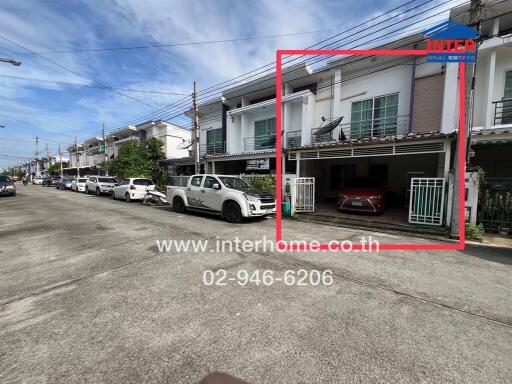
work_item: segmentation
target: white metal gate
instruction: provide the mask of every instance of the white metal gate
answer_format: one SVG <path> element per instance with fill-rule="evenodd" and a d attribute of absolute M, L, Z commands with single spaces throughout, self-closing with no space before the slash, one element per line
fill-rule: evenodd
<path fill-rule="evenodd" d="M 445 188 L 445 178 L 411 178 L 409 210 L 409 223 L 418 224 L 436 225 L 438 226 L 442 225 L 443 219 Z"/>
<path fill-rule="evenodd" d="M 315 204 L 315 177 L 298 177 L 293 179 L 292 177 L 290 187 L 291 196 L 292 214 L 299 212 L 314 212 Z"/>

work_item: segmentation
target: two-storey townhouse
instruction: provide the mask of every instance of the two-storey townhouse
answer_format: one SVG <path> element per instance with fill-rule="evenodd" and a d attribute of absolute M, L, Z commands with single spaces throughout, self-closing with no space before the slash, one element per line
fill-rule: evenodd
<path fill-rule="evenodd" d="M 66 170 L 66 174 L 76 174 L 77 164 L 81 175 L 90 174 L 106 174 L 107 171 L 101 166 L 103 162 L 115 159 L 118 156 L 120 148 L 131 141 L 135 141 L 139 143 L 143 143 L 152 138 L 157 138 L 163 142 L 163 150 L 167 159 L 181 157 L 188 154 L 188 150 L 184 148 L 182 144 L 190 141 L 191 135 L 190 131 L 182 127 L 161 120 L 157 121 L 148 121 L 135 126 L 130 125 L 123 127 L 117 129 L 104 136 L 93 137 L 86 140 L 75 147 L 74 145 L 68 147 L 70 162 L 69 166 Z"/>
<path fill-rule="evenodd" d="M 160 120 L 146 122 L 136 125 L 130 125 L 117 129 L 106 136 L 106 154 L 108 159 L 113 159 L 117 157 L 120 148 L 127 143 L 133 140 L 143 144 L 148 140 L 152 138 L 157 138 L 163 142 L 163 149 L 166 159 L 170 159 L 178 157 L 182 157 L 188 155 L 187 149 L 181 148 L 181 144 L 191 140 L 191 132 L 183 127 Z"/>
<path fill-rule="evenodd" d="M 469 152 L 469 166 L 474 170 L 476 166 L 482 168 L 486 181 L 480 186 L 484 189 L 480 194 L 477 221 L 483 224 L 488 231 L 502 231 L 512 233 L 512 202 L 509 197 L 512 193 L 512 28 L 512 2 L 492 2 L 484 1 L 480 16 L 480 32 L 475 79 L 475 90 L 473 98 L 473 106 L 470 124 L 472 128 L 471 133 L 471 148 Z M 470 25 L 468 6 L 461 6 L 451 11 L 457 21 Z"/>
<path fill-rule="evenodd" d="M 280 131 L 275 122 L 275 76 L 271 74 L 225 91 L 221 99 L 199 108 L 201 155 L 207 172 L 232 174 L 247 173 L 275 173 L 276 165 L 275 141 L 282 137 L 283 174 L 293 173 L 296 177 L 312 177 L 315 181 L 315 200 L 326 203 L 317 206 L 321 211 L 337 214 L 335 200 L 347 181 L 356 177 L 371 177 L 380 180 L 387 190 L 387 211 L 394 220 L 407 223 L 412 177 L 433 178 L 444 187 L 444 192 L 434 192 L 428 199 L 435 198 L 435 212 L 431 218 L 421 217 L 426 223 L 443 224 L 446 211 L 444 205 L 448 176 L 452 166 L 452 151 L 457 123 L 454 105 L 442 104 L 445 91 L 456 89 L 456 81 L 448 85 L 445 81 L 445 66 L 440 63 L 427 63 L 425 57 L 350 57 L 333 58 L 326 66 L 314 69 L 304 64 L 284 68 L 282 78 L 282 111 L 283 125 Z M 423 35 L 412 35 L 381 47 L 387 49 L 420 49 L 426 47 Z"/>

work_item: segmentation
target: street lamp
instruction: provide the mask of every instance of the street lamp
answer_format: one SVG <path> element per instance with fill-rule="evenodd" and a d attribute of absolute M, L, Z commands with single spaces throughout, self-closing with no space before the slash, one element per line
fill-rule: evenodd
<path fill-rule="evenodd" d="M 11 64 L 15 66 L 20 66 L 22 64 L 21 62 L 10 58 L 0 57 L 0 62 L 3 62 Z"/>

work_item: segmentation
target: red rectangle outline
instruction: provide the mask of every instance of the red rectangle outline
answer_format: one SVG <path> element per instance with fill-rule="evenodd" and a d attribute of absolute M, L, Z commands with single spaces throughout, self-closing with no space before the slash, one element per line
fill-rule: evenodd
<path fill-rule="evenodd" d="M 321 244 L 313 249 L 310 244 L 283 244 L 282 233 L 282 118 L 282 55 L 389 55 L 396 56 L 401 55 L 422 56 L 432 53 L 450 53 L 450 51 L 418 50 L 375 50 L 371 49 L 363 50 L 289 50 L 276 50 L 276 124 L 280 133 L 276 142 L 276 227 L 275 234 L 277 243 L 281 251 L 285 250 L 334 250 L 331 244 Z M 465 222 L 464 199 L 465 177 L 465 140 L 458 140 L 459 150 L 459 181 L 458 185 L 459 191 L 459 233 L 459 243 L 439 244 L 380 244 L 378 249 L 385 250 L 459 250 L 465 248 L 465 226 L 461 224 Z M 459 133 L 460 137 L 465 137 L 465 62 L 459 62 Z M 351 249 L 356 251 L 364 249 L 362 244 L 353 244 Z M 464 53 L 463 50 L 457 53 Z"/>

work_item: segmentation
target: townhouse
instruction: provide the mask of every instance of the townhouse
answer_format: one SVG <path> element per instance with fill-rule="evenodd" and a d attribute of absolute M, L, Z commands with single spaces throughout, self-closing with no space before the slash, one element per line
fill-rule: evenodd
<path fill-rule="evenodd" d="M 458 63 L 429 63 L 426 57 L 346 56 L 332 59 L 319 68 L 301 64 L 285 67 L 282 73 L 282 128 L 275 127 L 275 74 L 270 74 L 224 91 L 221 97 L 199 106 L 201 172 L 230 174 L 276 174 L 276 140 L 282 140 L 283 176 L 286 184 L 291 178 L 308 179 L 314 184 L 314 195 L 309 198 L 318 214 L 338 215 L 333 203 L 346 181 L 355 177 L 367 177 L 380 180 L 386 187 L 386 214 L 371 220 L 403 224 L 429 224 L 437 226 L 449 225 L 453 195 L 454 156 L 458 126 Z M 512 23 L 510 3 L 502 2 L 483 7 L 476 79 L 476 89 L 471 119 L 473 123 L 471 165 L 481 165 L 489 178 L 512 179 L 509 154 L 512 144 L 512 66 Z M 426 49 L 424 35 L 415 34 L 379 47 L 383 49 Z M 194 170 L 192 156 L 175 161 L 177 173 L 191 174 Z M 452 10 L 452 18 L 469 25 L 469 6 L 461 6 Z M 192 119 L 193 111 L 186 113 Z"/>
<path fill-rule="evenodd" d="M 159 120 L 145 122 L 134 126 L 128 125 L 117 129 L 104 136 L 99 136 L 90 138 L 79 144 L 70 146 L 67 149 L 70 155 L 70 163 L 65 172 L 69 174 L 77 174 L 77 166 L 81 174 L 104 174 L 106 171 L 100 166 L 103 162 L 115 159 L 118 155 L 120 149 L 124 145 L 133 140 L 143 144 L 148 140 L 152 138 L 157 138 L 163 142 L 163 148 L 166 158 L 170 159 L 183 156 L 188 155 L 188 150 L 182 148 L 181 144 L 191 140 L 191 131 L 184 128 L 164 121 Z"/>
<path fill-rule="evenodd" d="M 229 174 L 275 174 L 276 166 L 275 140 L 282 138 L 282 167 L 285 180 L 293 178 L 309 178 L 314 183 L 316 211 L 337 215 L 334 202 L 347 180 L 356 177 L 369 177 L 380 180 L 387 190 L 387 214 L 383 221 L 407 223 L 411 191 L 411 178 L 434 179 L 429 198 L 431 209 L 416 220 L 429 224 L 440 225 L 447 222 L 445 202 L 450 171 L 453 167 L 453 152 L 458 115 L 453 107 L 457 94 L 457 70 L 441 63 L 427 63 L 425 57 L 363 57 L 350 56 L 333 59 L 320 68 L 312 68 L 304 63 L 284 68 L 282 75 L 282 112 L 283 124 L 280 135 L 275 121 L 275 75 L 271 74 L 224 91 L 221 98 L 199 106 L 200 142 L 200 156 L 205 172 Z M 413 35 L 381 47 L 387 49 L 420 49 L 426 46 L 422 35 Z"/>

